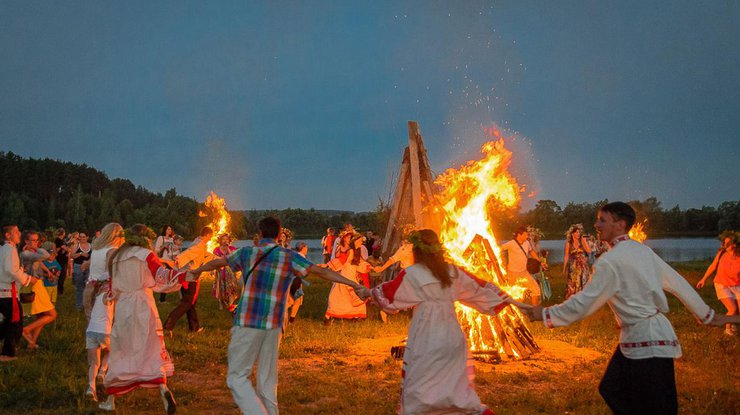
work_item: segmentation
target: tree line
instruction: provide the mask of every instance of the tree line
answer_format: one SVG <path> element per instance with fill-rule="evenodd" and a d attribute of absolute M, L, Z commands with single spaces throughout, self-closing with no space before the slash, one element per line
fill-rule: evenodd
<path fill-rule="evenodd" d="M 649 238 L 664 237 L 715 236 L 725 230 L 731 229 L 735 230 L 740 229 L 740 200 L 723 202 L 718 207 L 706 206 L 695 208 L 682 209 L 677 205 L 667 209 L 663 208 L 662 204 L 656 197 L 650 197 L 644 200 L 626 201 L 636 210 L 638 222 L 646 221 L 645 226 Z M 521 223 L 531 224 L 544 232 L 546 238 L 553 239 L 561 239 L 569 226 L 578 223 L 582 223 L 586 233 L 594 233 L 593 225 L 595 221 L 598 208 L 610 201 L 606 200 L 589 203 L 577 203 L 571 202 L 561 208 L 554 200 L 540 200 L 532 210 L 519 215 Z"/>
<path fill-rule="evenodd" d="M 197 213 L 207 210 L 203 204 L 190 197 L 179 195 L 174 187 L 163 194 L 150 191 L 123 178 L 109 179 L 105 173 L 86 165 L 49 159 L 23 158 L 11 152 L 0 152 L 0 223 L 14 223 L 25 229 L 41 230 L 63 226 L 69 231 L 93 232 L 111 221 L 127 226 L 137 223 L 145 223 L 157 231 L 165 224 L 171 225 L 177 233 L 192 239 L 208 221 Z M 299 238 L 317 238 L 323 236 L 327 227 L 339 228 L 348 222 L 363 231 L 384 232 L 389 214 L 388 202 L 380 200 L 373 211 L 356 213 L 347 211 L 325 211 L 313 209 L 300 209 L 232 211 L 232 231 L 238 239 L 250 238 L 257 231 L 256 222 L 265 215 L 275 215 Z M 641 201 L 628 201 L 638 211 L 638 221 L 648 220 L 646 227 L 649 237 L 688 236 L 714 236 L 726 229 L 740 229 L 740 201 L 726 201 L 717 207 L 707 206 L 685 209 L 675 206 L 666 210 L 656 198 L 652 197 Z M 506 240 L 518 224 L 532 225 L 542 230 L 546 238 L 561 239 L 570 224 L 583 223 L 586 232 L 592 233 L 597 209 L 609 201 L 605 200 L 589 203 L 568 203 L 562 208 L 553 200 L 540 200 L 533 209 L 526 212 L 507 209 L 494 205 L 488 207 L 499 237 Z"/>
<path fill-rule="evenodd" d="M 0 224 L 17 224 L 22 229 L 42 230 L 52 228 L 63 227 L 70 231 L 94 232 L 110 222 L 119 222 L 125 227 L 137 223 L 144 223 L 158 232 L 163 225 L 168 224 L 174 227 L 175 232 L 190 239 L 196 236 L 200 228 L 208 223 L 209 215 L 200 218 L 199 212 L 212 213 L 201 203 L 192 198 L 180 195 L 174 187 L 163 194 L 150 191 L 123 178 L 109 179 L 105 173 L 86 165 L 49 159 L 24 158 L 11 152 L 0 152 Z M 268 210 L 230 211 L 234 236 L 241 239 L 250 237 L 257 232 L 256 225 L 258 220 L 266 215 L 275 215 L 300 238 L 320 238 L 328 227 L 340 228 L 346 223 L 351 223 L 363 230 L 379 230 L 384 227 L 383 213 L 372 212 L 320 211 L 313 209 L 286 209 L 282 210 Z M 379 211 L 386 210 L 381 204 Z"/>

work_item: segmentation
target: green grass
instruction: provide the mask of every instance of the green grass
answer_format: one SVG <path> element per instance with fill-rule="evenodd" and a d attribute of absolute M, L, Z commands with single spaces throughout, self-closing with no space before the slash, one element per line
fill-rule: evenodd
<path fill-rule="evenodd" d="M 404 314 L 393 316 L 389 324 L 381 324 L 374 309 L 370 320 L 357 323 L 337 322 L 328 328 L 322 324 L 329 284 L 316 280 L 306 291 L 306 298 L 296 323 L 290 326 L 281 343 L 279 397 L 282 414 L 392 414 L 396 408 L 400 385 L 400 362 L 392 359 L 385 353 L 362 353 L 364 345 L 404 336 L 410 316 Z M 610 311 L 605 307 L 586 320 L 565 328 L 547 331 L 540 323 L 529 325 L 537 339 L 562 341 L 572 345 L 597 351 L 602 354 L 595 361 L 577 361 L 567 370 L 548 370 L 547 363 L 533 361 L 516 364 L 545 367 L 533 373 L 490 366 L 476 374 L 476 388 L 481 398 L 499 414 L 609 414 L 596 389 L 607 362 L 616 345 L 618 330 Z M 35 352 L 21 350 L 17 361 L 0 365 L 0 414 L 72 414 L 101 412 L 83 396 L 86 386 L 86 360 L 84 346 L 85 317 L 73 309 L 73 289 L 70 285 L 58 304 L 59 320 L 43 330 L 39 342 L 43 349 Z M 188 335 L 185 318 L 178 323 L 174 338 L 166 341 L 176 365 L 176 372 L 169 382 L 179 404 L 178 414 L 238 414 L 226 385 L 226 352 L 231 324 L 230 313 L 219 309 L 210 294 L 211 285 L 204 282 L 198 304 L 199 318 L 207 330 L 199 335 Z M 724 335 L 721 329 L 700 327 L 685 307 L 669 294 L 671 311 L 669 317 L 677 331 L 685 355 L 675 363 L 681 414 L 740 414 L 738 363 L 738 340 Z M 158 393 L 150 390 L 138 390 L 117 401 L 118 413 L 163 413 Z M 708 262 L 677 264 L 679 271 L 693 284 L 700 278 Z M 555 297 L 545 304 L 562 302 L 566 284 L 554 265 L 551 280 Z M 702 296 L 716 311 L 725 312 L 710 287 L 702 290 Z M 176 304 L 176 294 L 169 294 L 169 302 L 159 307 L 163 319 Z"/>

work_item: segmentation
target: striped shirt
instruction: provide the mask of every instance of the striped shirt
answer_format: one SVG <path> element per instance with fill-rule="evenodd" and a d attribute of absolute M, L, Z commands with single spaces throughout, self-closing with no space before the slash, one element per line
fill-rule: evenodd
<path fill-rule="evenodd" d="M 267 330 L 282 327 L 290 285 L 295 277 L 303 277 L 307 275 L 309 269 L 313 264 L 296 252 L 279 246 L 260 262 L 248 278 L 238 305 L 234 314 L 234 325 Z M 271 248 L 276 245 L 274 239 L 263 239 L 258 247 L 242 247 L 227 257 L 227 263 L 234 272 L 240 271 L 244 273 L 248 272 L 259 258 Z"/>

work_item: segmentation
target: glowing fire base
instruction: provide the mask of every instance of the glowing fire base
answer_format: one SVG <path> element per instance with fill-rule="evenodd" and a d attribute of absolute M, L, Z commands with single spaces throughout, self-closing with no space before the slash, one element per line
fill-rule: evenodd
<path fill-rule="evenodd" d="M 498 314 L 493 316 L 481 314 L 458 303 L 457 308 L 458 318 L 469 343 L 471 351 L 476 359 L 494 363 L 500 362 L 507 359 L 514 360 L 526 359 L 541 349 L 524 323 L 523 317 L 517 309 L 511 306 L 507 307 Z M 462 255 L 467 265 L 466 270 L 479 278 L 492 282 L 500 287 L 516 298 L 518 294 L 511 291 L 514 287 L 509 285 L 500 269 L 498 260 L 489 241 L 480 235 L 476 235 Z"/>
<path fill-rule="evenodd" d="M 485 315 L 458 303 L 456 307 L 457 317 L 466 336 L 474 359 L 488 363 L 499 363 L 505 360 L 519 360 L 527 358 L 541 350 L 528 328 L 524 324 L 523 317 L 515 307 L 509 306 L 496 315 Z M 493 282 L 505 290 L 512 287 L 506 284 L 504 276 L 499 266 L 498 261 L 489 241 L 477 234 L 463 254 L 469 267 L 463 267 L 470 273 L 480 278 Z M 405 351 L 405 341 L 400 344 L 392 347 L 390 351 L 391 356 L 397 359 L 402 359 Z"/>

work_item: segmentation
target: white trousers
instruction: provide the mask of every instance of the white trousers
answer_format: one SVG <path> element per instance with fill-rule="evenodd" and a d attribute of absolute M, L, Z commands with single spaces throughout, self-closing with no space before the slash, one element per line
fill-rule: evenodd
<path fill-rule="evenodd" d="M 228 363 L 227 384 L 231 391 L 233 397 L 243 414 L 256 415 L 278 415 L 277 387 L 278 381 L 278 349 L 282 334 L 281 328 L 266 330 L 234 326 L 231 330 L 231 339 L 228 350 Z M 257 363 L 256 378 L 256 384 L 254 388 L 249 378 L 256 362 Z"/>

